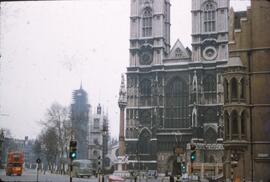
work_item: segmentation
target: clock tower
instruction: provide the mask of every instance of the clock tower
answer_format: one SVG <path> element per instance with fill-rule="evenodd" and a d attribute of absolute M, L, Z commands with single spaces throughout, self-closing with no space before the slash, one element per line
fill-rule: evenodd
<path fill-rule="evenodd" d="M 130 67 L 134 67 L 152 65 L 157 65 L 161 64 L 164 57 L 169 54 L 170 48 L 170 0 L 131 0 L 131 5 L 130 28 Z"/>

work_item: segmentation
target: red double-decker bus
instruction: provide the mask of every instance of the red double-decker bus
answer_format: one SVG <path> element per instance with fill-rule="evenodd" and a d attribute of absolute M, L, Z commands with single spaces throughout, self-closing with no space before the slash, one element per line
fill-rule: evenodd
<path fill-rule="evenodd" d="M 21 176 L 23 171 L 23 169 L 24 157 L 23 152 L 12 152 L 8 153 L 8 156 L 6 170 L 6 174 L 7 176 L 16 175 Z"/>

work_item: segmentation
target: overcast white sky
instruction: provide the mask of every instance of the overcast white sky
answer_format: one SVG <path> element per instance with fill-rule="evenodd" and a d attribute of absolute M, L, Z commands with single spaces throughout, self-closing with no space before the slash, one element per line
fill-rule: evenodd
<path fill-rule="evenodd" d="M 81 80 L 84 88 L 88 93 L 89 103 L 95 108 L 99 101 L 109 113 L 110 131 L 114 137 L 118 137 L 119 125 L 119 110 L 117 102 L 120 83 L 121 73 L 125 73 L 129 60 L 129 11 L 130 0 L 91 0 L 76 1 L 44 2 L 19 2 L 1 3 L 0 52 L 0 128 L 9 128 L 13 136 L 19 138 L 26 136 L 33 138 L 37 136 L 41 128 L 37 121 L 43 120 L 46 110 L 55 101 L 67 106 L 71 103 L 72 90 L 79 88 Z M 190 47 L 191 41 L 191 0 L 171 0 L 171 47 L 178 38 L 184 45 Z M 244 0 L 232 0 L 231 5 L 237 10 L 245 10 L 250 1 Z"/>

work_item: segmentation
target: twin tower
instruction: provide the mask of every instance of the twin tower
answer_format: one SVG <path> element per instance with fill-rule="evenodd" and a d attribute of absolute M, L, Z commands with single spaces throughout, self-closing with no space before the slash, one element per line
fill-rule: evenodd
<path fill-rule="evenodd" d="M 223 136 L 223 82 L 222 74 L 224 67 L 228 59 L 228 22 L 229 0 L 192 0 L 192 7 L 191 11 L 192 17 L 192 50 L 185 48 L 179 40 L 171 48 L 170 41 L 170 28 L 171 24 L 170 11 L 170 0 L 130 0 L 131 4 L 130 25 L 130 54 L 129 65 L 127 69 L 127 102 L 125 124 L 125 152 L 129 159 L 128 169 L 157 170 L 160 172 L 173 171 L 175 160 L 175 148 L 177 148 L 181 161 L 186 162 L 185 154 L 188 149 L 188 145 L 192 140 L 200 141 L 215 147 Z M 222 154 L 218 155 L 206 156 L 216 162 L 221 159 Z"/>

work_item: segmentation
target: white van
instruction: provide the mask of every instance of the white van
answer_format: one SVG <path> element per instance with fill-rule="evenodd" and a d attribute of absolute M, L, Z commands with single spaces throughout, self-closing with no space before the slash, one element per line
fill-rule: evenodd
<path fill-rule="evenodd" d="M 86 177 L 84 176 L 88 177 L 92 176 L 94 173 L 94 171 L 92 163 L 90 160 L 74 160 L 72 164 L 73 164 L 72 176 L 75 177 Z"/>

